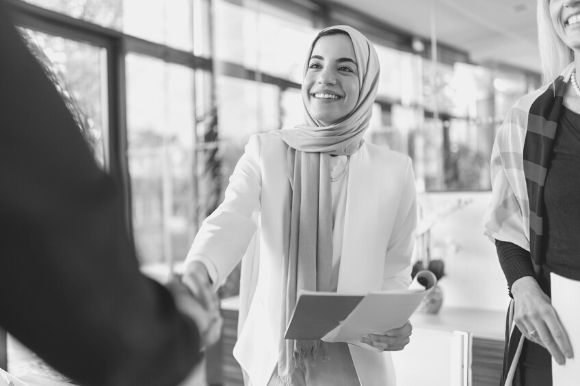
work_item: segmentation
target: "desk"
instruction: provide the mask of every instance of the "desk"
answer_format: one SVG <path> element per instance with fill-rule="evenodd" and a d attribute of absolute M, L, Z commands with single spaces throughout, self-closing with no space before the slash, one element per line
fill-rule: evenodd
<path fill-rule="evenodd" d="M 421 330 L 420 336 L 425 336 L 429 331 L 452 332 L 463 332 L 468 336 L 469 362 L 467 385 L 476 386 L 498 386 L 501 374 L 503 353 L 505 312 L 476 309 L 443 307 L 438 315 L 416 314 L 410 319 L 415 330 Z M 243 385 L 241 370 L 232 355 L 232 350 L 237 338 L 238 298 L 229 298 L 222 301 L 222 312 L 224 319 L 224 328 L 221 342 L 222 358 L 222 382 L 224 386 L 238 386 Z"/>

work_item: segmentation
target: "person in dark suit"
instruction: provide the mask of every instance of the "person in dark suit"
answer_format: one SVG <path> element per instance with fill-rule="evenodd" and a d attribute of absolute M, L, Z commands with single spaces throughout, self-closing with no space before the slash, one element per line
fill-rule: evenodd
<path fill-rule="evenodd" d="M 197 300 L 181 282 L 175 281 L 167 288 L 141 274 L 133 245 L 123 218 L 124 206 L 119 189 L 111 176 L 98 167 L 85 140 L 55 88 L 24 44 L 11 22 L 9 13 L 0 0 L 0 325 L 63 374 L 84 385 L 176 385 L 187 377 L 202 357 L 202 348 L 218 339 L 220 320 L 217 299 L 200 281 Z"/>

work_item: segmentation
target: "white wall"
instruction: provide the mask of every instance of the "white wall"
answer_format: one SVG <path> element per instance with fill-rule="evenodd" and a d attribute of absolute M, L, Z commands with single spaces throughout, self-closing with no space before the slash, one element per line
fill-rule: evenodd
<path fill-rule="evenodd" d="M 446 265 L 446 274 L 439 283 L 445 294 L 444 307 L 456 307 L 479 308 L 493 310 L 506 310 L 509 300 L 507 293 L 507 285 L 499 264 L 493 243 L 488 240 L 483 234 L 483 214 L 490 198 L 491 192 L 454 192 L 452 193 L 428 193 L 421 195 L 420 200 L 426 212 L 439 212 L 441 208 L 448 207 L 450 202 L 455 202 L 459 199 L 469 199 L 469 204 L 439 220 L 432 229 L 432 254 L 434 258 L 442 256 Z"/>

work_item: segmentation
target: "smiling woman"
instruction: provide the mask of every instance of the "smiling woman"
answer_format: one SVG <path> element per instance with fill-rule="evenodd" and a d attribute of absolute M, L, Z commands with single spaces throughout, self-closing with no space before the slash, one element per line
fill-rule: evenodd
<path fill-rule="evenodd" d="M 310 45 L 304 70 L 302 93 L 304 121 L 291 128 L 252 136 L 230 179 L 223 203 L 204 222 L 194 241 L 185 264 L 185 274 L 201 274 L 218 287 L 243 257 L 240 291 L 239 338 L 233 351 L 250 384 L 260 386 L 291 385 L 394 385 L 393 367 L 387 352 L 403 349 L 408 343 L 412 328 L 409 323 L 379 334 L 369 334 L 355 342 L 326 343 L 308 340 L 284 340 L 284 332 L 301 290 L 361 293 L 384 289 L 405 288 L 410 282 L 410 261 L 416 223 L 416 199 L 411 161 L 406 155 L 364 142 L 363 137 L 369 125 L 378 86 L 379 62 L 374 47 L 359 31 L 347 26 L 334 26 L 321 31 Z"/>
<path fill-rule="evenodd" d="M 577 81 L 577 74 L 580 69 L 580 0 L 538 0 L 538 23 L 540 50 L 546 85 L 520 99 L 509 112 L 505 122 L 498 131 L 492 155 L 491 169 L 493 193 L 485 225 L 487 235 L 495 241 L 500 262 L 513 298 L 509 313 L 511 322 L 504 376 L 504 385 L 550 386 L 574 354 L 572 347 L 580 344 L 578 337 L 568 336 L 568 329 L 577 322 L 565 324 L 568 309 L 556 306 L 558 297 L 580 296 L 580 292 L 560 294 L 552 290 L 554 281 L 567 280 L 580 281 L 580 243 L 577 236 L 580 231 L 580 200 L 577 193 L 580 188 L 580 172 L 577 166 L 580 161 L 580 87 Z M 554 381 L 556 385 L 571 384 Z"/>

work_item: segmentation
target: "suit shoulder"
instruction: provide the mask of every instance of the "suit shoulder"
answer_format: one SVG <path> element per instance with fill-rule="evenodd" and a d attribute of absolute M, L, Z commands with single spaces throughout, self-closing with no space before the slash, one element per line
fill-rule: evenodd
<path fill-rule="evenodd" d="M 283 147 L 285 144 L 280 136 L 277 132 L 277 130 L 272 130 L 266 132 L 256 133 L 251 135 L 248 142 L 255 142 L 260 148 L 273 146 L 276 147 Z"/>
<path fill-rule="evenodd" d="M 391 165 L 400 165 L 401 167 L 405 167 L 412 163 L 411 158 L 407 155 L 403 153 L 392 150 L 386 146 L 383 146 L 370 143 L 366 143 L 367 148 L 370 154 L 374 157 L 378 157 L 384 161 Z"/>

